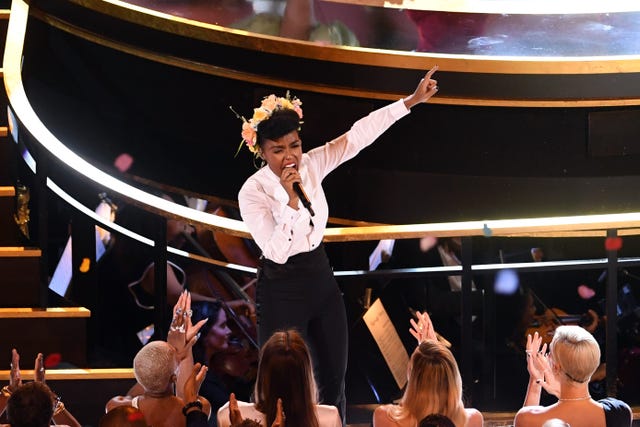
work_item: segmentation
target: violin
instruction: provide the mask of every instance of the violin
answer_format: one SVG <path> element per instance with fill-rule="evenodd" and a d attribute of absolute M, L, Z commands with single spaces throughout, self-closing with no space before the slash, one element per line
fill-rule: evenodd
<path fill-rule="evenodd" d="M 579 315 L 567 313 L 561 309 L 557 308 L 547 308 L 542 314 L 533 316 L 533 319 L 524 336 L 533 335 L 536 331 L 542 339 L 542 343 L 549 345 L 553 337 L 556 327 L 564 325 L 576 325 L 581 326 L 591 332 L 595 329 L 599 321 L 598 315 L 591 310 L 584 314 Z"/>

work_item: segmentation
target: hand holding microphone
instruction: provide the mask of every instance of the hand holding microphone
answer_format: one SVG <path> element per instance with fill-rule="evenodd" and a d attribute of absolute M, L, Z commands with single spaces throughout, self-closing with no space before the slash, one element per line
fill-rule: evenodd
<path fill-rule="evenodd" d="M 305 208 L 308 210 L 311 216 L 316 215 L 311 205 L 310 200 L 301 184 L 300 179 L 301 179 L 297 171 L 294 167 L 288 166 L 284 168 L 282 173 L 281 180 L 283 184 L 287 183 L 293 179 L 292 188 L 294 192 L 300 200 Z"/>
<path fill-rule="evenodd" d="M 300 182 L 294 182 L 293 185 L 293 189 L 298 196 L 301 201 L 303 205 L 309 212 L 311 216 L 312 216 L 316 215 L 312 207 L 309 199 L 300 183 Z"/>

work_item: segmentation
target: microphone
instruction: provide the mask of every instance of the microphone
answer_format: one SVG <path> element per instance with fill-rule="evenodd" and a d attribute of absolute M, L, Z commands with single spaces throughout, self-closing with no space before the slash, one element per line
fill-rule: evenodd
<path fill-rule="evenodd" d="M 300 199 L 303 205 L 309 212 L 311 216 L 315 216 L 315 213 L 311 206 L 311 203 L 302 186 L 299 182 L 294 182 L 293 185 L 293 189 Z"/>

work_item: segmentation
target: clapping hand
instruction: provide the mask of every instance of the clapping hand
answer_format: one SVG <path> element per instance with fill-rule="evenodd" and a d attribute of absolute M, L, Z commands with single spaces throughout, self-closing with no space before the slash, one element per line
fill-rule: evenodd
<path fill-rule="evenodd" d="M 10 382 L 8 387 L 11 392 L 15 392 L 22 384 L 19 363 L 20 357 L 15 347 L 12 351 L 12 357 L 10 367 Z"/>
<path fill-rule="evenodd" d="M 38 353 L 35 360 L 34 367 L 34 379 L 35 381 L 44 383 L 45 381 L 45 375 L 44 358 L 42 353 Z"/>
<path fill-rule="evenodd" d="M 433 324 L 427 312 L 422 313 L 418 311 L 416 313 L 417 323 L 415 319 L 410 319 L 411 328 L 410 329 L 410 333 L 415 337 L 419 344 L 426 340 L 433 340 L 437 341 L 437 336 L 433 326 Z"/>
<path fill-rule="evenodd" d="M 239 409 L 237 401 L 234 393 L 231 392 L 229 402 L 229 416 L 231 425 L 237 425 L 242 423 L 243 419 L 242 415 Z"/>
<path fill-rule="evenodd" d="M 277 412 L 276 417 L 271 427 L 285 427 L 285 418 L 286 418 L 284 413 L 282 403 L 282 399 L 278 397 L 277 404 Z"/>
<path fill-rule="evenodd" d="M 191 321 L 192 314 L 191 305 L 191 294 L 187 291 L 183 291 L 173 309 L 173 316 L 167 337 L 167 342 L 176 349 L 179 361 L 183 360 L 188 356 L 189 352 L 199 337 L 199 329 L 206 323 L 208 319 L 202 319 L 194 326 Z"/>
<path fill-rule="evenodd" d="M 542 338 L 536 331 L 533 336 L 530 333 L 527 337 L 526 351 L 527 367 L 531 380 L 535 380 L 536 383 L 541 385 L 548 393 L 556 396 L 560 396 L 560 385 L 552 370 L 548 359 L 549 355 L 547 352 L 547 344 L 542 344 Z"/>

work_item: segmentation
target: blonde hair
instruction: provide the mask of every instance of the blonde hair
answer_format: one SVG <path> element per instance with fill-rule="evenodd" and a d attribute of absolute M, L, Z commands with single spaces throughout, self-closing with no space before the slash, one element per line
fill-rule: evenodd
<path fill-rule="evenodd" d="M 144 346 L 136 355 L 133 362 L 133 368 L 135 377 L 138 382 L 146 391 L 160 393 L 166 391 L 170 383 L 174 381 L 176 372 L 178 366 L 175 349 L 167 343 L 163 341 L 152 341 Z"/>
<path fill-rule="evenodd" d="M 459 370 L 453 354 L 444 346 L 436 341 L 429 340 L 421 343 L 412 354 L 409 367 L 408 383 L 400 404 L 391 408 L 389 414 L 391 418 L 398 422 L 402 420 L 412 418 L 417 422 L 430 414 L 442 414 L 452 420 L 456 426 L 464 426 L 467 420 L 466 412 L 462 400 L 462 382 Z"/>
<path fill-rule="evenodd" d="M 584 383 L 588 382 L 600 363 L 600 349 L 598 343 L 590 333 L 580 326 L 568 325 L 558 327 L 555 331 L 554 336 L 550 345 L 551 355 L 554 362 L 563 373 L 571 380 L 578 383 Z"/>

